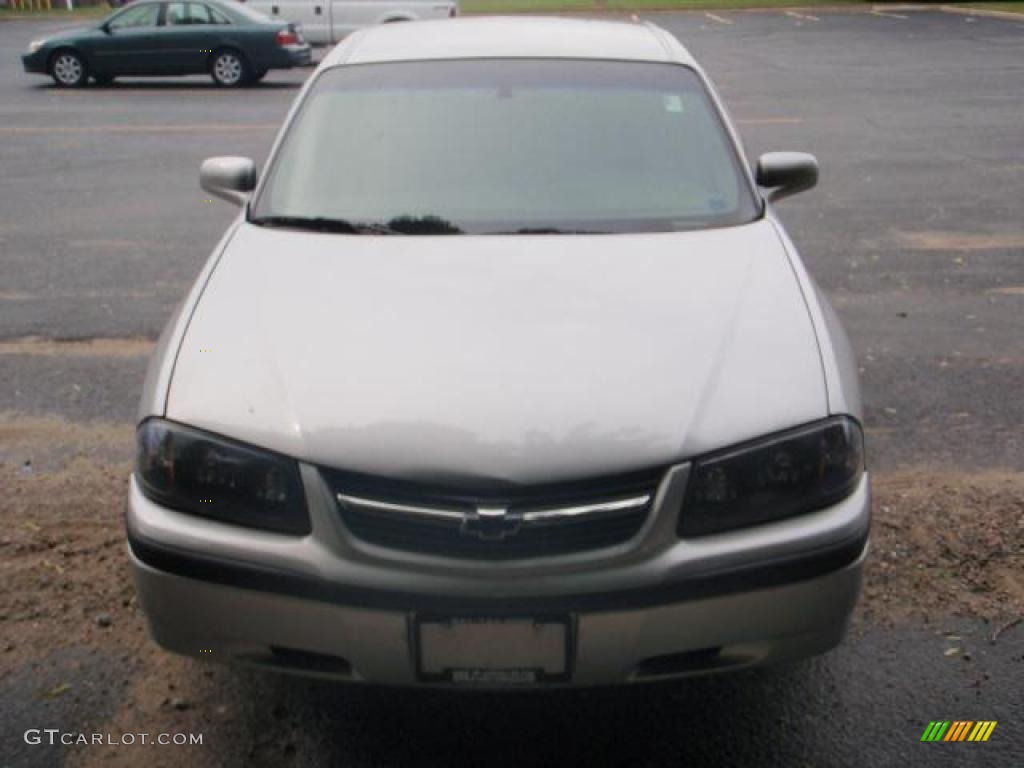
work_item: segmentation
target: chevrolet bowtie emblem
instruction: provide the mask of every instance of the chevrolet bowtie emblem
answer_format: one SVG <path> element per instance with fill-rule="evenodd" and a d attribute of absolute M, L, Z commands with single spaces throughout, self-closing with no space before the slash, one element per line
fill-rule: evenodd
<path fill-rule="evenodd" d="M 499 540 L 514 534 L 518 531 L 521 522 L 519 517 L 509 515 L 506 507 L 478 507 L 475 512 L 464 519 L 461 529 L 461 534 L 487 540 Z"/>

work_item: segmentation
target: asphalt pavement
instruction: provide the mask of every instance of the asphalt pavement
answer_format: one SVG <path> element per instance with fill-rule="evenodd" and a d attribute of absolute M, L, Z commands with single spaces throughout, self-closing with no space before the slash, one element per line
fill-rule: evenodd
<path fill-rule="evenodd" d="M 1024 67 L 1024 21 L 931 12 L 729 12 L 649 14 L 686 44 L 717 83 L 751 154 L 787 148 L 816 153 L 823 171 L 818 189 L 781 204 L 780 212 L 814 276 L 829 294 L 852 337 L 862 368 L 871 467 L 876 473 L 916 466 L 1024 469 Z M 809 662 L 637 691 L 500 696 L 370 692 L 217 668 L 213 680 L 225 697 L 241 703 L 243 714 L 210 748 L 218 765 L 252 764 L 234 745 L 272 738 L 294 765 L 486 764 L 491 765 L 1021 765 L 1024 760 L 1024 644 L 1019 633 L 992 644 L 992 627 L 980 621 L 939 619 L 929 626 L 860 626 L 840 650 Z M 196 183 L 201 159 L 222 153 L 264 158 L 277 127 L 308 71 L 272 72 L 258 88 L 224 92 L 205 78 L 123 82 L 68 92 L 20 71 L 18 56 L 29 40 L 61 24 L 0 21 L 0 413 L 18 417 L 57 416 L 73 422 L 128 424 L 133 417 L 145 363 L 134 340 L 154 338 L 237 209 L 204 195 Z M 13 671 L 0 689 L 0 765 L 56 765 L 67 753 L 30 747 L 9 736 L 43 721 L 81 730 L 111 707 L 111 698 L 131 673 L 123 661 L 84 651 L 51 660 L 56 680 L 64 664 L 91 664 L 105 684 L 75 702 L 12 699 L 11 693 L 30 688 Z M 998 719 L 993 738 L 985 744 L 920 744 L 923 727 L 934 719 Z M 129 345 L 122 355 L 41 353 L 32 339 L 97 339 Z M 972 651 L 969 660 L 947 655 L 943 631 L 955 631 Z"/>
<path fill-rule="evenodd" d="M 1020 688 L 1021 646 L 995 643 L 968 622 L 949 622 L 972 661 L 942 656 L 949 643 L 930 630 L 859 631 L 838 650 L 821 658 L 754 671 L 637 688 L 538 693 L 449 693 L 353 687 L 221 667 L 206 670 L 212 712 L 232 711 L 183 730 L 204 734 L 203 749 L 182 754 L 181 765 L 232 768 L 298 766 L 461 766 L 514 767 L 621 766 L 792 768 L 920 766 L 924 767 L 1019 768 L 1024 740 Z M 76 764 L 89 749 L 25 744 L 21 736 L 28 728 L 61 728 L 86 733 L 112 730 L 106 723 L 137 670 L 116 655 L 83 648 L 58 654 L 41 673 L 22 669 L 3 688 L 33 690 L 55 686 L 89 667 L 93 683 L 75 697 L 34 697 L 0 704 L 0 766 L 44 768 Z M 930 720 L 997 720 L 988 743 L 922 743 L 919 739 Z M 139 759 L 124 764 L 141 764 L 147 748 L 134 746 Z M 1005 679 L 1005 670 L 1017 668 L 1017 678 Z"/>

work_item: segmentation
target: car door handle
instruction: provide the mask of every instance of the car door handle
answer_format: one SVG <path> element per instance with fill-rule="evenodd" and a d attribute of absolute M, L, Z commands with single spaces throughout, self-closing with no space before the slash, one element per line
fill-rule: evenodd
<path fill-rule="evenodd" d="M 316 16 L 317 15 L 322 15 L 322 7 L 320 6 L 315 6 L 314 11 Z"/>
<path fill-rule="evenodd" d="M 272 14 L 277 15 L 279 12 L 279 7 L 275 5 L 271 7 Z"/>

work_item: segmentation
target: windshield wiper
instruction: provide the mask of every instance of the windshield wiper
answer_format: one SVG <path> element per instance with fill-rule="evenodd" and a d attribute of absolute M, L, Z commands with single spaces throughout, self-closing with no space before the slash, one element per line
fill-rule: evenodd
<path fill-rule="evenodd" d="M 352 234 L 384 235 L 401 234 L 386 224 L 369 222 L 352 222 L 347 220 L 324 217 L 313 217 L 273 215 L 253 218 L 248 221 L 253 224 L 260 226 L 294 228 L 320 232 Z"/>
<path fill-rule="evenodd" d="M 411 235 L 450 235 L 463 234 L 463 230 L 456 226 L 451 222 L 439 216 L 432 214 L 417 216 L 404 214 L 393 218 L 388 221 L 387 226 L 395 232 Z"/>
<path fill-rule="evenodd" d="M 283 215 L 273 215 L 251 218 L 250 223 L 262 226 L 295 228 L 321 232 L 368 235 L 412 235 L 463 234 L 462 230 L 443 218 L 434 215 L 416 216 L 404 215 L 395 217 L 386 222 L 355 222 L 344 219 L 324 217 L 311 217 Z"/>
<path fill-rule="evenodd" d="M 607 232 L 590 230 L 569 229 L 565 229 L 554 227 L 527 227 L 508 231 L 502 231 L 487 233 L 494 235 L 576 235 L 607 234 Z"/>

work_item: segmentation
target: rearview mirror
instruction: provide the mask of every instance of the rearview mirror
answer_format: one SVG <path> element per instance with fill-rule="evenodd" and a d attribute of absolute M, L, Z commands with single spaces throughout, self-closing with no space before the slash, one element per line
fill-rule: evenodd
<path fill-rule="evenodd" d="M 816 158 L 811 154 L 799 152 L 772 152 L 763 154 L 759 158 L 755 176 L 757 184 L 762 187 L 773 190 L 768 196 L 769 201 L 773 202 L 809 189 L 815 186 L 818 180 L 819 170 Z"/>
<path fill-rule="evenodd" d="M 258 176 L 254 162 L 250 158 L 232 156 L 210 157 L 202 163 L 200 171 L 200 187 L 212 194 L 238 205 L 243 205 L 247 202 L 250 192 L 255 188 Z"/>

